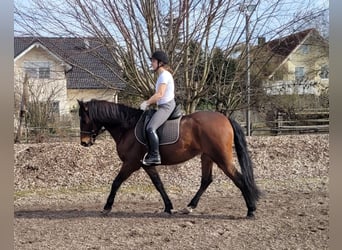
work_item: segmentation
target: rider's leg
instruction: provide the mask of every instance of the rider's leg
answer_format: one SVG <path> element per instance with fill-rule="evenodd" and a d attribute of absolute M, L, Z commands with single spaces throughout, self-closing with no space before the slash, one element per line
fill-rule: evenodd
<path fill-rule="evenodd" d="M 144 157 L 143 162 L 143 164 L 148 165 L 152 165 L 160 164 L 161 162 L 159 151 L 159 138 L 157 134 L 157 130 L 168 118 L 174 109 L 175 107 L 175 101 L 173 100 L 169 102 L 161 105 L 159 105 L 157 110 L 152 117 L 146 128 L 146 133 L 148 141 L 148 148 L 149 146 L 148 154 Z"/>

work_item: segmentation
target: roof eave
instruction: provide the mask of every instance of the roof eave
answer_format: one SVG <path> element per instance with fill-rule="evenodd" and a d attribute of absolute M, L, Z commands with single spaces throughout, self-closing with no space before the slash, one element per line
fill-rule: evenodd
<path fill-rule="evenodd" d="M 15 62 L 21 58 L 31 50 L 34 48 L 41 48 L 44 50 L 54 58 L 58 61 L 60 61 L 65 68 L 66 71 L 68 71 L 72 69 L 72 66 L 64 61 L 63 59 L 54 53 L 52 52 L 46 47 L 41 43 L 39 42 L 35 42 L 19 54 L 14 58 L 14 62 Z"/>
<path fill-rule="evenodd" d="M 284 59 L 275 69 L 268 77 L 269 80 L 273 77 L 275 73 L 280 67 L 286 63 L 291 55 L 292 54 L 296 51 L 313 32 L 311 29 L 301 41 Z"/>

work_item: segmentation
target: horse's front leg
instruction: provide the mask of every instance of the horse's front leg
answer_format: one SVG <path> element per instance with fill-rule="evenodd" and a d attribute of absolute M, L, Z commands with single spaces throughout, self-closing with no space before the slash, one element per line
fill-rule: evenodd
<path fill-rule="evenodd" d="M 141 167 L 133 167 L 137 165 L 135 164 L 129 164 L 124 162 L 118 174 L 115 178 L 112 184 L 110 193 L 107 199 L 107 201 L 102 212 L 102 214 L 106 215 L 111 211 L 114 201 L 116 193 L 120 187 L 123 182 L 135 171 L 139 169 Z"/>
<path fill-rule="evenodd" d="M 156 166 L 144 166 L 143 168 L 147 173 L 151 179 L 153 184 L 161 195 L 164 203 L 165 207 L 164 211 L 170 214 L 173 213 L 170 211 L 174 208 L 173 207 L 172 203 L 167 194 L 164 188 L 163 184 L 157 171 L 155 167 Z"/>

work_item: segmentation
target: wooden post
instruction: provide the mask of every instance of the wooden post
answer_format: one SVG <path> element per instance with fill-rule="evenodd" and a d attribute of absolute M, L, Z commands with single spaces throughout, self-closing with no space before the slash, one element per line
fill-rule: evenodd
<path fill-rule="evenodd" d="M 28 97 L 28 77 L 26 73 L 24 78 L 23 85 L 23 91 L 20 105 L 19 118 L 19 123 L 17 131 L 15 138 L 15 143 L 20 143 L 21 138 L 22 134 L 22 126 L 23 120 L 25 117 L 27 103 Z"/>
<path fill-rule="evenodd" d="M 283 125 L 283 118 L 282 113 L 278 111 L 277 116 L 277 120 L 278 134 L 281 134 L 281 129 Z"/>

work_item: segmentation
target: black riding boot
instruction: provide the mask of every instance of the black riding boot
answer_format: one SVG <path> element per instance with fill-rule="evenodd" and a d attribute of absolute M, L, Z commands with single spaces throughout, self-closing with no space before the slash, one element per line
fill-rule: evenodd
<path fill-rule="evenodd" d="M 148 154 L 144 157 L 143 162 L 144 165 L 156 165 L 161 164 L 161 160 L 159 150 L 159 138 L 156 132 L 157 131 L 147 131 L 146 133 L 149 147 Z"/>

